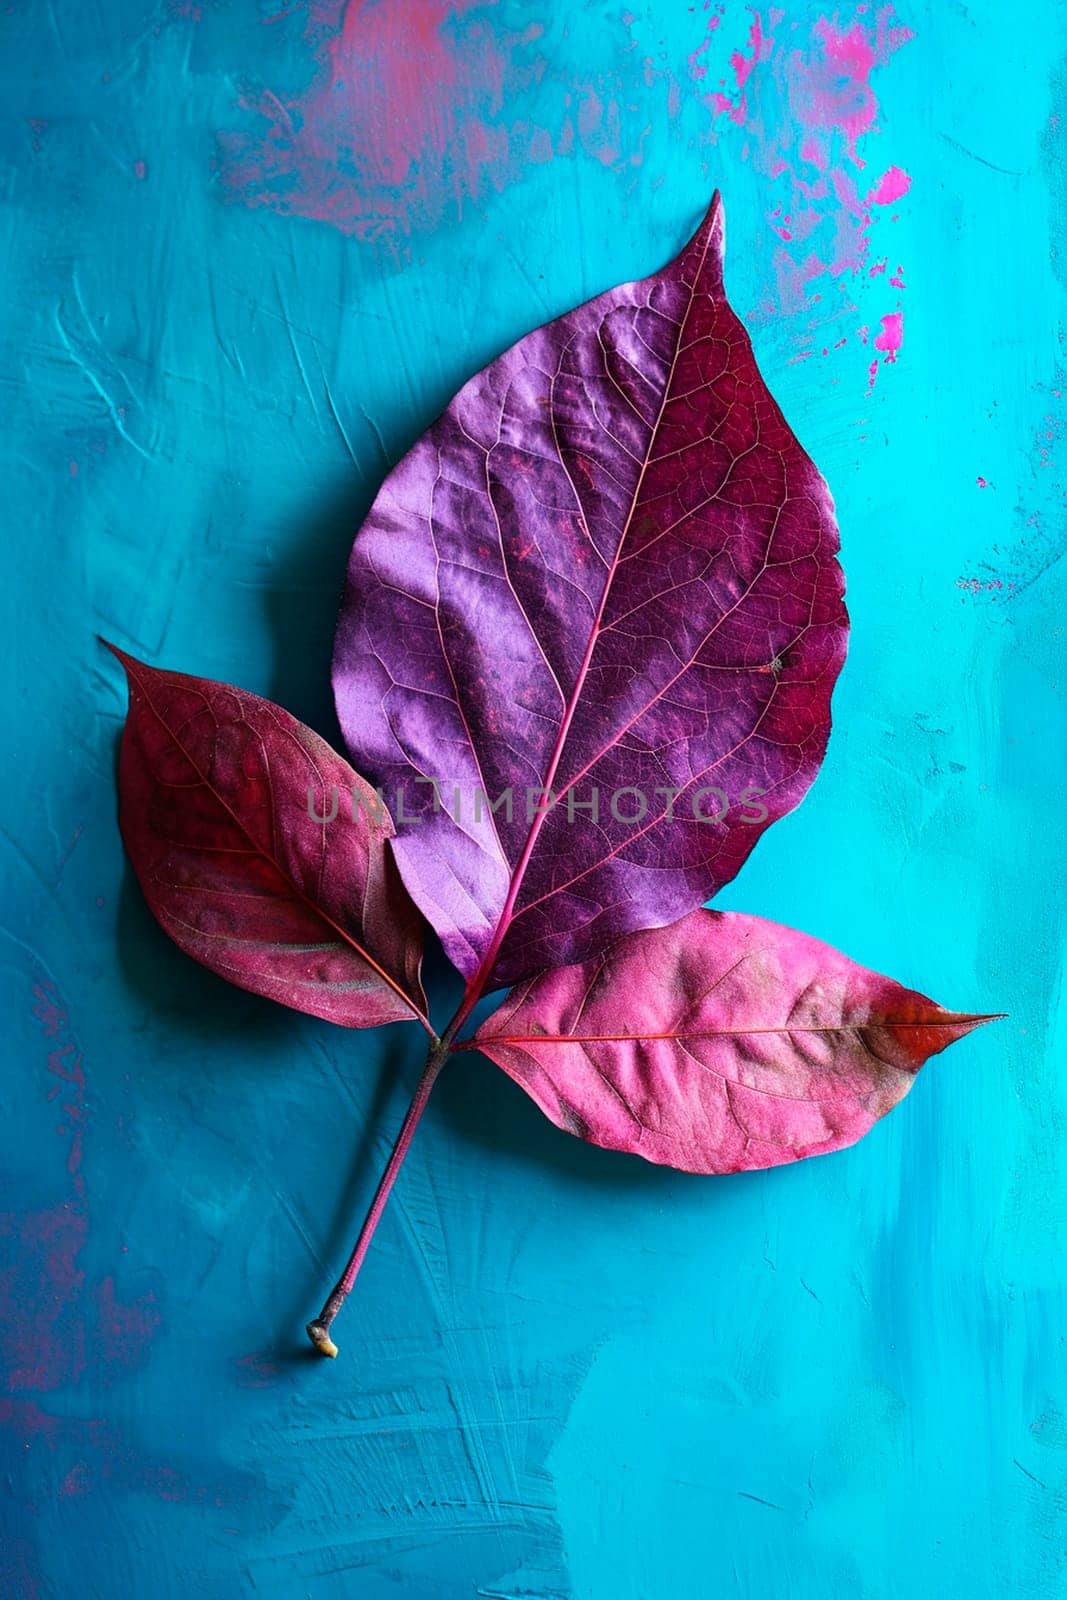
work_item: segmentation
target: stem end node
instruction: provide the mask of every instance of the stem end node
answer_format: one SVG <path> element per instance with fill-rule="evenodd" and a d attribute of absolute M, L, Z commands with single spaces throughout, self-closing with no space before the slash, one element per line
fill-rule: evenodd
<path fill-rule="evenodd" d="M 330 1338 L 326 1327 L 319 1321 L 313 1321 L 306 1325 L 306 1331 L 311 1342 L 321 1355 L 331 1358 L 337 1358 L 338 1348 Z"/>

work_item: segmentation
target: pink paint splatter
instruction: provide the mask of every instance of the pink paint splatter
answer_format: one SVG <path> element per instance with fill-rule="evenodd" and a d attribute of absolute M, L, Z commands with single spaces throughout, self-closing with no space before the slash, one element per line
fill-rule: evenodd
<path fill-rule="evenodd" d="M 1001 578 L 983 579 L 977 577 L 961 578 L 956 579 L 956 586 L 960 589 L 976 595 L 982 592 L 1004 591 L 1006 586 Z M 1007 586 L 1008 592 L 1015 587 L 1010 582 Z"/>
<path fill-rule="evenodd" d="M 866 196 L 868 204 L 887 205 L 901 198 L 909 192 L 911 185 L 911 177 L 898 166 L 891 166 Z"/>
<path fill-rule="evenodd" d="M 993 487 L 991 483 L 982 475 L 978 475 L 976 478 L 976 483 L 979 488 L 984 489 Z"/>
<path fill-rule="evenodd" d="M 874 347 L 885 353 L 886 363 L 895 361 L 903 341 L 903 313 L 898 311 L 884 315 L 881 319 L 881 331 L 875 336 Z"/>
<path fill-rule="evenodd" d="M 707 74 L 708 68 L 703 59 L 709 49 L 713 35 L 720 25 L 724 8 L 721 4 L 714 13 L 707 19 L 705 36 L 695 50 L 688 55 L 687 62 L 690 76 L 695 80 L 703 79 Z M 622 18 L 628 27 L 635 20 L 631 14 Z"/>
<path fill-rule="evenodd" d="M 140 181 L 145 181 L 147 174 L 147 168 L 144 160 L 139 159 L 133 163 L 133 169 L 135 177 Z"/>
<path fill-rule="evenodd" d="M 709 92 L 702 77 L 696 86 L 715 123 L 739 128 L 744 141 L 740 155 L 757 167 L 781 202 L 767 213 L 774 233 L 773 276 L 755 320 L 798 316 L 798 336 L 808 342 L 814 319 L 826 323 L 855 312 L 866 283 L 887 273 L 888 254 L 869 265 L 873 232 L 894 220 L 885 211 L 909 192 L 912 178 L 897 164 L 888 165 L 873 184 L 859 180 L 868 162 L 868 144 L 879 132 L 876 74 L 911 37 L 910 31 L 895 22 L 891 5 L 873 11 L 861 4 L 852 17 L 822 17 L 813 26 L 792 17 L 787 7 L 752 13 L 745 46 L 729 57 L 729 73 Z M 882 333 L 874 341 L 887 360 L 895 359 L 901 344 L 878 344 Z M 823 288 L 833 291 L 837 304 L 818 304 Z M 890 315 L 889 339 L 899 330 L 899 310 Z M 892 286 L 904 289 L 903 268 L 898 267 Z M 840 349 L 840 340 L 826 340 L 827 352 Z"/>
<path fill-rule="evenodd" d="M 873 347 L 882 353 L 882 365 L 895 363 L 903 342 L 903 312 L 897 311 L 881 316 L 881 329 L 873 339 Z M 874 388 L 879 368 L 879 361 L 876 356 L 868 365 L 868 377 L 867 392 L 870 393 Z"/>

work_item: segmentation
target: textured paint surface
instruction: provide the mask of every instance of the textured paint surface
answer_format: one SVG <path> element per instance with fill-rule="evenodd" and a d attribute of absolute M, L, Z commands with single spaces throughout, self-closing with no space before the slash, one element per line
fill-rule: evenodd
<path fill-rule="evenodd" d="M 1067 30 L 1047 0 L 1020 19 L 991 4 L 862 9 L 691 3 L 270 4 L 54 2 L 6 7 L 1 22 L 6 525 L 3 959 L 0 1443 L 4 1593 L 388 1600 L 708 1600 L 708 1596 L 1052 1596 L 1062 1592 L 1067 1448 L 1062 942 L 1064 749 L 1064 291 L 1067 286 Z M 334 738 L 327 671 L 349 538 L 386 472 L 470 374 L 536 323 L 668 256 L 717 184 L 730 210 L 729 289 L 787 417 L 835 491 L 854 628 L 825 769 L 803 807 L 764 839 L 722 903 L 796 926 L 954 1005 L 1012 1015 L 926 1067 L 906 1101 L 855 1149 L 788 1169 L 721 1180 L 686 1177 L 568 1140 L 492 1065 L 466 1057 L 443 1076 L 352 1303 L 339 1361 L 305 1357 L 301 1327 L 328 1286 L 417 1073 L 418 1030 L 352 1036 L 225 986 L 170 947 L 121 859 L 112 789 L 124 688 L 97 630 L 151 661 L 248 685 Z M 441 967 L 428 976 L 439 1005 L 455 994 Z"/>

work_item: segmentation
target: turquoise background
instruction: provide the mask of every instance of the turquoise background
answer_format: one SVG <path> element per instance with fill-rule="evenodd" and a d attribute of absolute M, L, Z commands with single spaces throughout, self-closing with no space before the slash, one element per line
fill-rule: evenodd
<path fill-rule="evenodd" d="M 828 13 L 790 0 L 755 35 L 742 7 L 590 0 L 442 4 L 22 0 L 0 16 L 5 527 L 2 967 L 9 1041 L 0 1088 L 4 1596 L 568 1600 L 1059 1595 L 1067 1544 L 1063 923 L 1065 457 L 1062 330 L 1067 249 L 1067 22 L 1050 0 Z M 466 1056 L 444 1074 L 339 1330 L 336 1364 L 307 1353 L 301 1328 L 337 1272 L 419 1069 L 417 1029 L 347 1035 L 228 988 L 170 948 L 138 897 L 115 830 L 114 761 L 125 693 L 98 631 L 152 662 L 247 685 L 335 736 L 326 669 L 349 541 L 385 472 L 469 373 L 550 313 L 658 265 L 682 240 L 717 183 L 728 207 L 727 283 L 771 385 L 838 498 L 854 632 L 825 769 L 803 808 L 770 833 L 720 903 L 795 925 L 957 1008 L 1011 1013 L 929 1065 L 904 1105 L 850 1152 L 763 1174 L 698 1180 L 587 1147 L 559 1132 L 489 1063 Z M 912 184 L 892 205 L 862 198 L 895 165 Z M 894 362 L 871 341 L 900 308 L 905 337 Z M 438 961 L 430 978 L 442 1014 L 454 984 Z"/>

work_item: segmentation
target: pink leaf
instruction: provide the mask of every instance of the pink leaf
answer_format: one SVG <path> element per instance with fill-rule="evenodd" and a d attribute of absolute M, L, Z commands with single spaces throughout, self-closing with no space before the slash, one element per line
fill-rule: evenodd
<path fill-rule="evenodd" d="M 923 995 L 859 966 L 818 940 L 757 917 L 697 910 L 668 928 L 631 934 L 599 959 L 550 972 L 516 989 L 478 1030 L 473 1042 L 521 1085 L 556 1125 L 588 1141 L 689 1171 L 716 1174 L 768 1167 L 843 1148 L 857 1140 L 908 1092 L 923 1061 L 989 1018 L 948 1012 Z"/>
<path fill-rule="evenodd" d="M 337 712 L 353 759 L 383 785 L 397 816 L 396 855 L 406 884 L 476 994 L 561 962 L 587 958 L 631 930 L 666 924 L 705 900 L 736 874 L 766 825 L 797 805 L 818 771 L 830 729 L 829 696 L 844 656 L 847 630 L 831 495 L 760 378 L 748 337 L 723 293 L 723 212 L 716 196 L 702 225 L 678 256 L 654 276 L 613 289 L 525 338 L 469 382 L 386 481 L 353 547 L 334 655 Z"/>
<path fill-rule="evenodd" d="M 120 823 L 123 839 L 150 908 L 165 931 L 186 953 L 231 983 L 341 1025 L 359 1027 L 422 1016 L 426 1008 L 419 977 L 422 940 L 421 924 L 384 847 L 393 827 L 373 792 L 323 740 L 280 707 L 246 691 L 206 679 L 153 669 L 109 645 L 127 672 L 130 700 L 120 759 Z"/>

